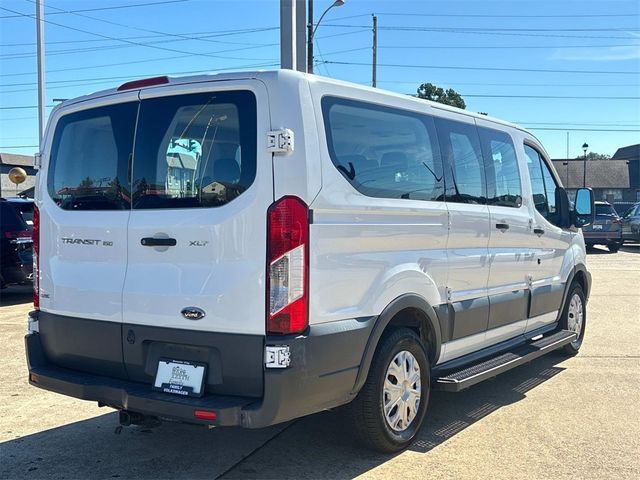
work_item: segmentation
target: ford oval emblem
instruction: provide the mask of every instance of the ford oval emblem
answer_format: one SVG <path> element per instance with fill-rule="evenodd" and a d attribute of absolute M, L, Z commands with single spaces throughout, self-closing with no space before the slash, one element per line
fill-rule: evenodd
<path fill-rule="evenodd" d="M 203 318 L 206 314 L 202 309 L 195 307 L 185 307 L 181 312 L 184 318 L 191 320 L 199 320 Z"/>

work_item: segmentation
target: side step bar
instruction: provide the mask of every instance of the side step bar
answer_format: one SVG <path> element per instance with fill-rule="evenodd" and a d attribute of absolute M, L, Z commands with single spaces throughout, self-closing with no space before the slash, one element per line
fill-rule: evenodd
<path fill-rule="evenodd" d="M 436 378 L 434 387 L 438 390 L 453 392 L 458 392 L 499 374 L 531 361 L 545 354 L 562 347 L 574 341 L 576 337 L 575 333 L 567 330 L 562 330 L 538 340 L 524 345 L 477 364 L 468 367 L 462 370 L 451 372 L 443 376 Z"/>

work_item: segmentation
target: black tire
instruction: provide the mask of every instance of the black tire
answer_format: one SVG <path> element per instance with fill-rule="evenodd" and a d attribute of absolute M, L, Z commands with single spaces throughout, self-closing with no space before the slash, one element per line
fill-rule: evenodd
<path fill-rule="evenodd" d="M 410 445 L 423 424 L 428 404 L 430 389 L 430 366 L 424 347 L 417 334 L 408 328 L 399 328 L 384 334 L 379 343 L 370 368 L 366 382 L 357 396 L 347 407 L 344 412 L 356 435 L 368 447 L 381 453 L 391 453 L 399 451 Z M 384 415 L 383 402 L 384 383 L 389 366 L 399 352 L 409 351 L 417 361 L 420 369 L 421 392 L 418 410 L 414 418 L 406 429 L 401 432 L 394 431 L 389 425 Z"/>
<path fill-rule="evenodd" d="M 561 352 L 567 355 L 572 356 L 576 355 L 579 351 L 583 341 L 586 329 L 587 318 L 586 299 L 582 288 L 579 283 L 574 282 L 570 287 L 569 293 L 567 296 L 560 321 L 560 328 L 566 330 L 570 329 L 569 324 L 569 310 L 572 298 L 577 295 L 582 303 L 583 315 L 582 326 L 577 340 L 564 346 Z"/>
<path fill-rule="evenodd" d="M 617 253 L 619 250 L 621 246 L 621 243 L 616 243 L 614 244 L 610 244 L 608 245 L 608 249 L 610 253 Z"/>

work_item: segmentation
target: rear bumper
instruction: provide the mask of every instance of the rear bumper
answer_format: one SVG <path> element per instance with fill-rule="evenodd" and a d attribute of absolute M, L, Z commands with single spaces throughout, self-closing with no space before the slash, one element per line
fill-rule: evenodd
<path fill-rule="evenodd" d="M 149 383 L 133 381 L 85 372 L 58 366 L 47 358 L 40 333 L 30 333 L 25 338 L 30 384 L 44 389 L 84 400 L 91 400 L 110 407 L 183 422 L 221 426 L 240 426 L 250 428 L 261 428 L 347 403 L 353 398 L 353 389 L 365 346 L 376 318 L 358 320 L 354 319 L 311 327 L 307 335 L 294 337 L 265 338 L 265 344 L 289 345 L 291 354 L 291 366 L 287 369 L 264 369 L 264 391 L 261 398 L 206 393 L 202 398 L 186 397 L 153 391 Z M 215 411 L 216 420 L 202 420 L 194 417 L 194 410 Z"/>
<path fill-rule="evenodd" d="M 615 231 L 583 231 L 584 240 L 586 244 L 609 243 L 618 243 L 622 241 L 622 233 L 620 229 Z"/>

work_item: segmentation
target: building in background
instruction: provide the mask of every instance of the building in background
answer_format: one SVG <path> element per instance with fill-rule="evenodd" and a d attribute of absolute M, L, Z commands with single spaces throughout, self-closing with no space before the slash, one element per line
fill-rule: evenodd
<path fill-rule="evenodd" d="M 567 190 L 570 198 L 573 198 L 577 189 L 583 186 L 583 180 L 586 179 L 586 186 L 593 189 L 596 200 L 607 201 L 615 206 L 618 213 L 634 203 L 640 201 L 640 144 L 619 148 L 611 159 L 603 160 L 589 160 L 585 162 L 581 159 L 554 159 L 553 163 L 564 186 Z"/>
<path fill-rule="evenodd" d="M 34 167 L 34 157 L 32 156 L 4 153 L 0 153 L 0 197 L 13 197 L 27 190 L 32 193 L 28 196 L 33 197 L 33 188 L 35 184 L 35 179 L 36 171 Z M 27 176 L 23 183 L 16 185 L 9 178 L 9 173 L 13 167 L 20 167 L 26 172 Z"/>

